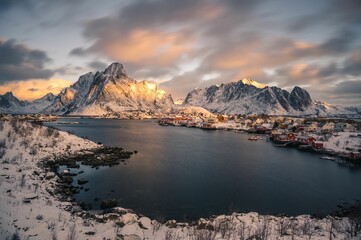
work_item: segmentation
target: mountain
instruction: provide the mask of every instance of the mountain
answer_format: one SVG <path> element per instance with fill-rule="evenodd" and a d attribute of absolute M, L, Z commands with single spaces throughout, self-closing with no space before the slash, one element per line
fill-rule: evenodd
<path fill-rule="evenodd" d="M 120 113 L 126 111 L 167 111 L 172 108 L 174 104 L 171 95 L 158 88 L 156 84 L 146 81 L 137 81 L 129 77 L 126 73 L 122 64 L 114 62 L 102 72 L 98 72 L 94 75 L 90 73 L 80 76 L 79 80 L 69 87 L 64 89 L 55 99 L 53 103 L 43 111 L 44 113 L 59 114 L 88 115 L 99 115 Z"/>
<path fill-rule="evenodd" d="M 12 92 L 8 92 L 0 96 L 0 113 L 13 113 L 17 114 L 24 113 L 37 113 L 51 104 L 54 100 L 55 96 L 51 93 L 49 93 L 42 97 L 38 99 L 31 102 L 27 101 L 24 101 L 20 100 L 14 96 Z"/>
<path fill-rule="evenodd" d="M 244 79 L 239 81 L 218 85 L 213 85 L 204 89 L 195 89 L 188 94 L 183 104 L 185 106 L 197 106 L 205 108 L 212 112 L 231 114 L 258 114 L 281 115 L 301 115 L 316 114 L 322 116 L 340 114 L 354 114 L 355 112 L 340 106 L 332 105 L 318 101 L 313 101 L 309 93 L 304 89 L 297 86 L 290 92 L 274 86 L 272 87 L 266 86 L 249 79 Z"/>

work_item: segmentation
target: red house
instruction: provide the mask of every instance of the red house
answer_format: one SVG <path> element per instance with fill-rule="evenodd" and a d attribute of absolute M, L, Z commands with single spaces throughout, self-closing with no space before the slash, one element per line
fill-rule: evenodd
<path fill-rule="evenodd" d="M 322 149 L 323 147 L 323 142 L 319 141 L 313 141 L 312 143 L 312 147 L 316 149 Z"/>
<path fill-rule="evenodd" d="M 301 144 L 309 144 L 315 141 L 316 139 L 312 137 L 306 136 L 297 136 L 295 140 L 297 142 Z"/>
<path fill-rule="evenodd" d="M 361 157 L 361 153 L 359 152 L 351 152 L 350 155 L 351 158 L 356 159 Z"/>

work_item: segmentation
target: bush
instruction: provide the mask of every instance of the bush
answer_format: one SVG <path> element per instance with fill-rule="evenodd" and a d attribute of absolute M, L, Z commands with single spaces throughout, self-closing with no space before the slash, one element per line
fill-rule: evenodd
<path fill-rule="evenodd" d="M 13 240 L 20 240 L 20 237 L 18 231 L 14 232 L 16 233 L 13 233 L 10 239 Z"/>
<path fill-rule="evenodd" d="M 40 214 L 36 216 L 36 220 L 40 220 L 39 221 L 44 219 L 43 215 Z"/>

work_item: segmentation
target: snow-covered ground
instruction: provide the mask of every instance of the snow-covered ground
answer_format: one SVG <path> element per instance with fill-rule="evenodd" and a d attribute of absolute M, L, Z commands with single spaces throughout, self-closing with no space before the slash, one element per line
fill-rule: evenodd
<path fill-rule="evenodd" d="M 361 149 L 361 137 L 357 135 L 361 134 L 360 133 L 354 132 L 340 132 L 336 134 L 335 134 L 331 137 L 324 143 L 324 147 L 327 149 L 332 150 L 335 152 L 339 153 L 346 152 L 354 152 L 359 150 L 357 149 Z"/>
<path fill-rule="evenodd" d="M 201 240 L 210 239 L 245 239 L 257 235 L 259 239 L 311 239 L 351 239 L 351 226 L 347 218 L 337 219 L 332 218 L 312 219 L 308 216 L 286 217 L 263 216 L 255 213 L 224 215 L 214 217 L 208 220 L 202 218 L 193 224 L 179 223 L 172 221 L 162 224 L 143 216 L 139 216 L 121 208 L 116 209 L 117 213 L 99 214 L 91 213 L 86 217 L 83 211 L 72 214 L 67 210 L 72 209 L 70 202 L 60 202 L 52 193 L 58 177 L 52 173 L 40 168 L 39 161 L 52 159 L 56 156 L 81 152 L 99 147 L 96 143 L 75 136 L 68 133 L 55 130 L 25 122 L 11 121 L 0 122 L 0 239 L 13 239 L 15 233 L 22 239 L 131 239 L 158 239 L 162 240 L 177 239 Z"/>

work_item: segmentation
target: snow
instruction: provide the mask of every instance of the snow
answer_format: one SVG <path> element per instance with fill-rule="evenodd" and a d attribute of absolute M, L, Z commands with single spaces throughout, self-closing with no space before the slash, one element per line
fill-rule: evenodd
<path fill-rule="evenodd" d="M 263 84 L 255 81 L 251 79 L 245 78 L 241 80 L 244 84 L 250 85 L 254 86 L 258 88 L 263 88 L 267 86 Z"/>
<path fill-rule="evenodd" d="M 340 132 L 336 134 L 334 134 L 325 142 L 324 143 L 324 148 L 331 150 L 338 153 L 358 151 L 361 147 L 361 137 L 356 135 L 358 134 L 354 132 Z"/>
<path fill-rule="evenodd" d="M 94 218 L 80 217 L 84 212 L 73 214 L 65 209 L 72 209 L 72 202 L 61 202 L 51 194 L 58 176 L 46 171 L 39 166 L 39 161 L 52 159 L 56 156 L 82 152 L 88 152 L 100 145 L 70 134 L 25 122 L 11 121 L 0 122 L 1 167 L 0 182 L 0 239 L 8 239 L 13 233 L 17 232 L 21 239 L 157 239 L 161 240 L 176 239 L 245 239 L 256 234 L 271 239 L 310 239 L 329 239 L 330 231 L 335 239 L 347 238 L 346 230 L 349 225 L 347 218 L 333 219 L 329 218 L 319 219 L 312 219 L 308 216 L 288 217 L 280 217 L 261 215 L 253 212 L 249 213 L 234 213 L 230 215 L 222 215 L 206 219 L 200 219 L 195 224 L 179 223 L 173 220 L 163 224 L 143 216 L 139 216 L 128 210 L 118 207 L 113 210 L 117 213 L 95 214 Z M 281 234 L 280 225 L 284 226 L 284 233 Z M 339 228 L 330 228 L 332 222 Z M 68 238 L 73 233 L 74 238 Z"/>

